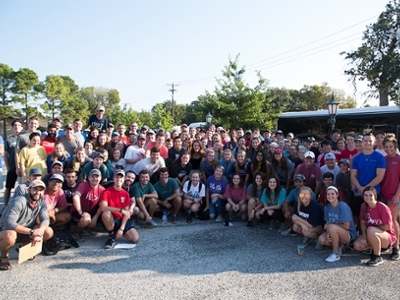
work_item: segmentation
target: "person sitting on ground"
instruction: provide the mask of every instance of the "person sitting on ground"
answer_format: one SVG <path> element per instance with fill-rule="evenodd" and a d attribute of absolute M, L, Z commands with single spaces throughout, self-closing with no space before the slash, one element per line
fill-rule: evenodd
<path fill-rule="evenodd" d="M 129 209 L 131 202 L 130 197 L 128 192 L 122 188 L 124 180 L 125 174 L 123 170 L 117 170 L 114 175 L 113 182 L 114 180 L 114 185 L 104 191 L 100 202 L 100 208 L 102 212 L 102 220 L 104 228 L 109 232 L 109 238 L 105 245 L 105 249 L 111 249 L 115 247 L 116 243 L 115 239 L 123 237 L 133 243 L 138 242 L 139 236 L 130 219 L 131 215 Z"/>
<path fill-rule="evenodd" d="M 186 181 L 182 189 L 183 193 L 183 208 L 187 213 L 187 223 L 192 223 L 192 214 L 197 214 L 203 202 L 205 195 L 205 186 L 200 180 L 201 173 L 196 170 L 192 171 L 190 176 L 190 180 Z"/>
<path fill-rule="evenodd" d="M 177 224 L 178 218 L 177 220 L 177 215 L 179 212 L 182 205 L 182 199 L 180 195 L 181 193 L 177 180 L 173 178 L 169 178 L 169 172 L 168 168 L 164 167 L 160 169 L 160 180 L 154 186 L 158 196 L 157 203 L 159 208 L 155 211 L 162 211 L 160 212 L 168 211 L 172 211 L 173 216 L 172 219 L 173 224 Z"/>
<path fill-rule="evenodd" d="M 125 178 L 124 182 L 122 186 L 129 194 L 130 195 L 131 203 L 129 210 L 131 214 L 131 218 L 135 218 L 144 219 L 144 215 L 136 204 L 135 195 L 133 187 L 134 181 L 135 183 L 136 176 L 133 171 L 126 171 L 125 174 Z"/>
<path fill-rule="evenodd" d="M 71 168 L 65 170 L 64 182 L 62 188 L 64 192 L 66 198 L 68 210 L 73 206 L 73 196 L 78 187 L 80 183 L 78 180 L 78 177 L 76 171 Z"/>
<path fill-rule="evenodd" d="M 176 179 L 177 182 L 180 188 L 182 188 L 184 183 L 186 182 L 192 169 L 192 166 L 190 162 L 190 152 L 188 151 L 184 151 L 179 158 L 170 164 L 169 169 L 170 177 Z"/>
<path fill-rule="evenodd" d="M 103 163 L 105 159 L 104 155 L 101 153 L 97 153 L 96 151 L 96 154 L 93 159 L 93 161 L 87 163 L 84 167 L 80 176 L 81 183 L 82 182 L 87 181 L 90 171 L 94 169 L 98 169 L 101 173 L 102 182 L 106 182 L 109 177 L 109 171 L 107 167 Z"/>
<path fill-rule="evenodd" d="M 78 187 L 73 195 L 73 206 L 71 207 L 72 223 L 77 226 L 75 230 L 78 235 L 85 229 L 90 235 L 96 236 L 97 234 L 92 230 L 96 225 L 101 215 L 102 211 L 99 207 L 99 203 L 102 198 L 103 193 L 105 189 L 104 187 L 100 185 L 101 179 L 101 172 L 97 169 L 92 169 L 89 174 L 88 181 L 80 183 Z"/>
<path fill-rule="evenodd" d="M 326 262 L 335 262 L 339 260 L 344 246 L 348 247 L 357 236 L 357 234 L 350 207 L 344 202 L 339 200 L 339 192 L 337 188 L 333 186 L 329 186 L 326 190 L 326 204 L 324 208 L 324 218 L 325 222 L 324 228 L 325 232 L 320 235 L 318 239 L 319 244 L 323 246 L 328 246 L 333 248 L 333 252 L 326 258 Z M 322 250 L 322 248 L 316 250 Z"/>
<path fill-rule="evenodd" d="M 250 227 L 250 228 L 254 227 L 253 219 L 254 219 L 257 212 L 259 210 L 263 208 L 263 205 L 260 200 L 262 195 L 262 193 L 267 186 L 266 181 L 265 175 L 261 172 L 257 172 L 255 175 L 254 182 L 250 184 L 247 188 L 247 192 L 248 206 L 247 204 L 248 221 L 246 227 Z"/>
<path fill-rule="evenodd" d="M 242 220 L 244 223 L 247 219 L 247 191 L 241 178 L 239 173 L 234 173 L 231 180 L 229 184 L 226 188 L 224 195 L 227 201 L 225 208 L 228 215 L 225 221 L 225 226 L 231 226 L 231 222 L 234 218 L 236 213 L 241 212 Z"/>
<path fill-rule="evenodd" d="M 215 169 L 214 174 L 207 179 L 206 184 L 206 205 L 203 211 L 207 211 L 209 208 L 210 215 L 210 219 L 214 219 L 218 222 L 223 221 L 222 212 L 225 199 L 224 193 L 228 184 L 228 180 L 223 177 L 224 169 L 222 166 L 218 165 Z"/>
<path fill-rule="evenodd" d="M 136 203 L 142 213 L 138 215 L 139 219 L 142 216 L 145 221 L 149 224 L 153 226 L 157 226 L 157 223 L 153 220 L 153 216 L 157 208 L 157 193 L 154 187 L 150 182 L 150 172 L 146 169 L 139 172 L 139 182 L 135 183 L 133 187 Z"/>
<path fill-rule="evenodd" d="M 43 198 L 44 191 L 46 187 L 44 183 L 40 180 L 33 180 L 28 187 L 28 194 L 24 196 L 17 196 L 11 200 L 3 214 L 0 226 L 0 249 L 1 253 L 0 270 L 4 271 L 11 270 L 11 266 L 9 262 L 9 250 L 17 243 L 21 243 L 22 246 L 32 242 L 32 246 L 41 241 L 46 241 L 52 238 L 54 234 L 52 228 L 49 227 L 50 222 L 46 204 Z"/>
<path fill-rule="evenodd" d="M 312 201 L 312 191 L 308 186 L 303 186 L 299 192 L 299 196 L 297 206 L 294 207 L 294 211 L 292 216 L 292 220 L 293 224 L 292 229 L 297 233 L 303 235 L 303 239 L 302 244 L 307 247 L 311 240 L 317 240 L 319 236 L 323 233 L 323 213 L 320 206 L 316 201 Z"/>
<path fill-rule="evenodd" d="M 370 185 L 364 188 L 363 193 L 364 203 L 361 205 L 359 218 L 361 226 L 361 235 L 354 241 L 354 249 L 358 251 L 366 251 L 371 250 L 371 259 L 366 263 L 370 266 L 377 266 L 383 263 L 383 259 L 381 255 L 381 249 L 387 249 L 394 245 L 396 240 L 396 236 L 390 208 L 378 200 L 378 195 L 376 189 Z"/>
<path fill-rule="evenodd" d="M 286 198 L 282 206 L 282 211 L 285 219 L 288 225 L 288 229 L 281 231 L 281 235 L 284 236 L 289 236 L 287 235 L 295 236 L 298 234 L 292 230 L 292 217 L 294 209 L 294 207 L 298 205 L 299 191 L 304 185 L 305 181 L 305 179 L 304 175 L 300 174 L 296 174 L 294 177 L 294 187 L 286 197 Z M 314 192 L 312 192 L 312 200 L 316 202 L 316 196 Z"/>
<path fill-rule="evenodd" d="M 278 178 L 274 174 L 268 178 L 267 185 L 262 193 L 260 201 L 264 208 L 258 210 L 256 214 L 257 219 L 261 220 L 269 221 L 269 229 L 275 228 L 275 220 L 283 223 L 284 219 L 281 208 L 286 196 L 286 190 L 281 186 Z"/>
<path fill-rule="evenodd" d="M 55 174 L 50 177 L 49 183 L 44 194 L 44 198 L 47 206 L 48 212 L 50 219 L 50 224 L 52 228 L 56 228 L 60 227 L 69 223 L 71 219 L 71 216 L 67 209 L 68 207 L 65 195 L 62 189 L 62 185 L 64 181 L 64 177 L 59 174 Z"/>
<path fill-rule="evenodd" d="M 159 169 L 163 167 L 165 167 L 165 163 L 164 159 L 160 156 L 160 149 L 154 146 L 151 150 L 150 157 L 148 157 L 139 161 L 134 165 L 133 170 L 136 175 L 139 176 L 140 172 L 144 170 L 147 170 L 150 176 L 150 181 L 153 185 L 154 184 L 159 181 Z"/>

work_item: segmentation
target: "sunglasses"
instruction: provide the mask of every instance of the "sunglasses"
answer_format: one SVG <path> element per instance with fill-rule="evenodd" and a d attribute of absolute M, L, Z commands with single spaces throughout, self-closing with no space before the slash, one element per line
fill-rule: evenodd
<path fill-rule="evenodd" d="M 311 195 L 309 194 L 299 194 L 299 197 L 302 198 L 310 199 L 311 197 Z"/>

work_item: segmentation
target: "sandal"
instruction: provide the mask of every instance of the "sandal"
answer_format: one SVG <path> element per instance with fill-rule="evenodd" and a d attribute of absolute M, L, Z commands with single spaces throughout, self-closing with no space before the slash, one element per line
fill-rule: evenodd
<path fill-rule="evenodd" d="M 8 257 L 2 257 L 1 259 L 0 266 L 0 270 L 3 271 L 11 270 L 12 267 L 11 266 L 8 260 Z M 5 259 L 8 261 L 3 261 Z"/>

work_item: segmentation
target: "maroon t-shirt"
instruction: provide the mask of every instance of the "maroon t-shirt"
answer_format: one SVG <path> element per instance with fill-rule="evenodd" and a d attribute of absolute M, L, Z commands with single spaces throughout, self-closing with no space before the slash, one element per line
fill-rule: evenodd
<path fill-rule="evenodd" d="M 80 193 L 81 206 L 82 212 L 91 212 L 96 206 L 99 202 L 105 189 L 104 187 L 99 185 L 95 188 L 90 187 L 90 182 L 82 182 L 78 187 L 76 191 Z M 72 206 L 71 209 L 71 213 L 75 212 L 76 210 L 74 206 Z"/>

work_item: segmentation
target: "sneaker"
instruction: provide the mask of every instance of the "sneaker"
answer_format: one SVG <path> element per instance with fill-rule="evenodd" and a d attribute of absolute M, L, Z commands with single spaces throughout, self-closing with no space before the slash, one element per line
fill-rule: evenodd
<path fill-rule="evenodd" d="M 388 247 L 383 249 L 383 247 L 381 250 L 381 254 L 391 254 L 392 252 L 392 247 L 390 246 Z"/>
<path fill-rule="evenodd" d="M 282 223 L 278 231 L 278 233 L 282 233 L 282 232 L 287 230 L 288 228 L 287 224 L 286 223 Z"/>
<path fill-rule="evenodd" d="M 254 226 L 253 221 L 249 220 L 247 223 L 246 227 L 251 228 L 255 227 Z"/>
<path fill-rule="evenodd" d="M 76 241 L 84 241 L 82 232 L 76 232 L 71 235 Z"/>
<path fill-rule="evenodd" d="M 372 249 L 368 249 L 368 250 L 361 252 L 366 255 L 371 255 L 372 253 Z"/>
<path fill-rule="evenodd" d="M 289 236 L 291 231 L 293 230 L 291 228 L 287 228 L 289 229 L 280 232 L 281 235 L 284 236 Z"/>
<path fill-rule="evenodd" d="M 291 230 L 289 234 L 291 236 L 297 236 L 297 233 L 295 231 Z"/>
<path fill-rule="evenodd" d="M 105 244 L 104 248 L 107 249 L 113 249 L 115 247 L 116 243 L 116 241 L 112 238 L 110 238 Z"/>
<path fill-rule="evenodd" d="M 233 226 L 232 222 L 228 221 L 225 221 L 225 224 L 223 225 L 231 227 Z"/>
<path fill-rule="evenodd" d="M 216 222 L 220 222 L 224 220 L 223 219 L 222 216 L 218 216 L 215 220 Z"/>
<path fill-rule="evenodd" d="M 381 264 L 383 264 L 383 258 L 381 256 L 373 255 L 373 256 L 370 261 L 369 260 L 367 264 L 372 267 L 377 266 Z"/>
<path fill-rule="evenodd" d="M 152 219 L 151 218 L 150 224 L 151 226 L 156 227 L 157 225 L 157 223 Z"/>
<path fill-rule="evenodd" d="M 316 251 L 322 251 L 323 249 L 323 245 L 321 244 L 317 241 L 315 246 L 314 249 Z"/>
<path fill-rule="evenodd" d="M 339 261 L 341 257 L 340 256 L 340 255 L 335 253 L 331 253 L 326 259 L 325 261 L 328 262 L 334 262 Z"/>
<path fill-rule="evenodd" d="M 311 240 L 310 238 L 306 237 L 304 237 L 302 243 L 305 247 L 308 246 Z"/>
<path fill-rule="evenodd" d="M 177 216 L 175 216 L 177 215 L 173 216 L 172 221 L 173 224 L 177 224 L 178 220 Z"/>
<path fill-rule="evenodd" d="M 400 259 L 399 250 L 398 248 L 394 248 L 392 249 L 391 260 L 395 260 L 396 261 Z"/>
<path fill-rule="evenodd" d="M 192 221 L 192 217 L 191 213 L 187 215 L 186 220 L 187 218 L 187 223 L 191 223 Z"/>

